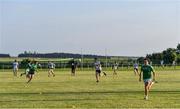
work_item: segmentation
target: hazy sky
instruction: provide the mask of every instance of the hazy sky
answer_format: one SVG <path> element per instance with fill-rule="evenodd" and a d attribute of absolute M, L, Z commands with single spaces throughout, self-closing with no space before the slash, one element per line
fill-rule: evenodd
<path fill-rule="evenodd" d="M 84 54 L 95 54 L 104 55 L 106 49 L 108 55 L 129 56 L 144 56 L 148 53 L 159 52 L 170 47 L 175 48 L 180 41 L 180 0 L 0 0 L 0 53 L 9 53 L 12 55 L 16 55 L 25 51 L 36 51 L 41 53 L 52 52 L 58 52 L 81 53 L 81 49 Z"/>

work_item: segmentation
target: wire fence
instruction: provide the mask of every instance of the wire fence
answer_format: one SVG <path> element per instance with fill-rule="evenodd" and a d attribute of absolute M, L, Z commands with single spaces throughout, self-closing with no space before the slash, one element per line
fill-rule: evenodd
<path fill-rule="evenodd" d="M 151 65 L 155 68 L 160 68 L 164 69 L 165 68 L 180 69 L 180 64 L 174 64 L 176 65 L 170 64 L 163 64 L 165 65 L 157 64 L 153 64 Z M 77 68 L 82 70 L 84 69 L 88 70 L 87 69 L 89 70 L 94 69 L 94 63 L 90 63 L 87 62 L 83 63 L 79 63 L 77 64 Z M 71 68 L 71 63 L 63 62 L 54 62 L 54 63 L 56 67 L 56 68 L 61 69 L 67 69 Z M 118 64 L 118 69 L 122 70 L 125 69 L 133 69 L 134 64 L 131 63 L 127 64 L 128 63 L 124 64 L 120 63 L 122 64 Z M 0 63 L 0 69 L 12 69 L 12 63 L 8 62 L 4 63 Z M 112 68 L 114 64 L 115 63 L 102 63 L 102 65 L 103 69 L 107 70 L 110 69 L 108 70 L 112 69 Z M 38 64 L 38 68 L 43 69 L 47 69 L 48 67 L 48 63 L 46 62 L 41 62 Z M 19 67 L 19 69 L 24 69 L 23 66 L 23 64 L 22 66 L 20 62 Z M 139 64 L 139 68 L 141 65 L 142 64 Z"/>

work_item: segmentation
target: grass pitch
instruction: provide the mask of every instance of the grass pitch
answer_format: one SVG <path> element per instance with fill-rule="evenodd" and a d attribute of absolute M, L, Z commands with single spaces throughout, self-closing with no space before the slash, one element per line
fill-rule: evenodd
<path fill-rule="evenodd" d="M 97 84 L 95 81 L 95 75 L 94 71 L 77 71 L 77 75 L 74 77 L 70 76 L 70 71 L 65 71 L 55 70 L 56 77 L 47 77 L 47 71 L 39 71 L 35 76 L 35 77 L 30 84 L 26 84 L 27 79 L 23 76 L 24 77 L 13 77 L 11 71 L 6 71 L 0 72 L 0 108 L 180 108 L 180 70 L 172 71 L 157 71 L 157 79 L 159 83 L 155 84 L 154 85 L 150 93 L 149 100 L 144 100 L 144 87 L 143 82 L 138 82 L 138 76 L 134 75 L 133 71 L 119 71 L 117 76 L 113 76 L 111 71 L 107 71 L 107 77 L 101 77 L 100 83 Z"/>

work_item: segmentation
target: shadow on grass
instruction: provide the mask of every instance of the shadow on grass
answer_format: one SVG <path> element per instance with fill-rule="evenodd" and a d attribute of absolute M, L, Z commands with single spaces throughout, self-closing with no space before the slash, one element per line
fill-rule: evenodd
<path fill-rule="evenodd" d="M 45 100 L 39 100 L 41 99 L 37 100 L 39 99 L 33 100 L 26 99 L 20 100 L 3 100 L 5 101 L 1 100 L 0 101 L 1 102 L 15 102 L 13 101 L 20 102 L 26 102 L 24 101 L 31 102 L 39 102 L 37 101 L 41 102 L 45 101 L 43 102 L 52 102 L 65 101 L 88 101 L 86 100 L 90 101 L 103 100 L 119 100 L 117 99 L 105 99 L 101 98 L 103 99 L 99 98 L 95 99 L 83 98 L 79 99 L 79 98 L 74 99 L 70 99 L 66 98 L 68 99 L 53 99 L 49 100 L 45 99 L 47 100 L 43 99 Z"/>
<path fill-rule="evenodd" d="M 98 92 L 50 92 L 34 93 L 0 93 L 0 96 L 5 95 L 5 96 L 8 95 L 14 95 L 12 96 L 19 95 L 17 96 L 22 95 L 22 96 L 25 95 L 25 96 L 25 98 L 27 98 L 29 97 L 26 97 L 26 95 L 29 96 L 29 95 L 38 96 L 49 95 L 56 96 L 60 95 L 58 96 L 66 95 L 64 96 L 79 95 L 86 95 L 86 94 L 91 96 L 92 95 L 101 95 L 112 94 L 116 94 L 120 96 L 123 94 L 125 95 L 130 94 L 128 95 L 141 94 L 145 92 L 141 91 L 100 91 Z M 45 101 L 49 102 L 53 101 L 51 102 L 64 101 L 88 101 L 86 100 L 90 101 L 93 100 L 91 101 L 98 100 L 120 100 L 117 98 L 109 98 L 105 97 L 107 98 L 101 97 L 100 98 L 94 97 L 96 98 L 90 97 L 91 98 L 87 97 L 78 97 L 73 99 L 71 98 L 62 98 L 52 99 L 48 99 L 48 96 L 47 98 L 43 98 L 43 99 L 40 98 L 32 100 L 33 99 L 23 99 L 17 100 L 18 99 L 10 100 L 0 100 L 0 102 L 41 102 Z M 159 94 L 159 93 L 166 94 L 180 94 L 180 91 L 151 91 L 151 93 L 156 94 L 156 93 Z M 173 98 L 173 100 L 180 100 L 180 98 Z M 129 100 L 136 99 L 138 98 L 134 98 L 130 97 Z M 128 99 L 127 97 L 126 99 Z M 141 100 L 140 98 L 139 100 Z"/>
<path fill-rule="evenodd" d="M 51 94 L 49 95 L 53 94 L 52 95 L 54 94 L 59 95 L 70 95 L 74 94 L 72 95 L 76 94 L 74 95 L 90 94 L 133 94 L 140 93 L 144 93 L 143 89 L 142 91 L 89 91 L 75 92 L 42 92 L 44 91 L 40 92 L 31 92 L 33 93 L 29 92 L 11 93 L 0 93 L 0 95 L 27 95 L 38 94 L 42 93 L 40 94 L 46 95 Z M 178 91 L 152 91 L 149 93 L 156 93 L 171 94 L 180 94 L 180 90 Z"/>

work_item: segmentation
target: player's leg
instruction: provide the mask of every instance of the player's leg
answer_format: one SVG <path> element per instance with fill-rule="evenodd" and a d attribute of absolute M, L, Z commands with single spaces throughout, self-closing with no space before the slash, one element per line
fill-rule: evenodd
<path fill-rule="evenodd" d="M 113 69 L 113 75 L 116 75 L 116 71 L 117 70 Z"/>
<path fill-rule="evenodd" d="M 139 73 L 138 68 L 134 68 L 135 75 L 139 75 Z"/>
<path fill-rule="evenodd" d="M 49 69 L 48 72 L 48 77 L 50 77 L 51 71 L 51 69 Z"/>
<path fill-rule="evenodd" d="M 96 82 L 99 82 L 100 74 L 97 70 L 95 73 L 96 78 Z"/>
<path fill-rule="evenodd" d="M 50 69 L 49 74 L 50 75 L 56 76 L 54 74 L 54 73 L 53 69 Z"/>
<path fill-rule="evenodd" d="M 15 69 L 13 69 L 13 74 L 15 77 Z"/>
<path fill-rule="evenodd" d="M 75 76 L 75 69 L 73 69 L 73 74 L 71 75 Z"/>
<path fill-rule="evenodd" d="M 31 82 L 32 79 L 34 74 L 30 74 L 29 79 L 27 83 Z"/>
<path fill-rule="evenodd" d="M 75 76 L 75 68 L 72 68 L 72 76 Z"/>
<path fill-rule="evenodd" d="M 114 70 L 115 74 L 116 76 L 117 74 L 117 69 Z"/>
<path fill-rule="evenodd" d="M 14 74 L 14 76 L 17 76 L 17 73 L 15 69 Z"/>
<path fill-rule="evenodd" d="M 73 68 L 71 68 L 71 76 L 73 76 Z"/>
<path fill-rule="evenodd" d="M 74 77 L 76 74 L 76 68 L 74 68 Z"/>
<path fill-rule="evenodd" d="M 51 73 L 53 76 L 54 77 L 55 77 L 54 68 L 53 70 L 52 68 Z"/>
<path fill-rule="evenodd" d="M 20 76 L 22 76 L 28 74 L 29 70 L 30 69 L 26 69 L 25 72 L 20 74 Z"/>
<path fill-rule="evenodd" d="M 143 99 L 148 100 L 149 90 L 149 88 L 151 84 L 151 80 L 149 79 L 148 79 L 144 81 L 145 87 L 145 98 Z"/>
<path fill-rule="evenodd" d="M 149 91 L 152 87 L 154 83 L 154 81 L 150 81 L 149 84 L 148 89 Z"/>
<path fill-rule="evenodd" d="M 17 76 L 17 73 L 15 68 L 14 67 L 13 72 L 14 76 Z"/>
<path fill-rule="evenodd" d="M 140 75 L 138 68 L 136 70 L 138 75 Z"/>
<path fill-rule="evenodd" d="M 71 73 L 71 75 L 72 77 L 74 72 L 72 68 Z"/>
<path fill-rule="evenodd" d="M 26 72 L 22 73 L 21 72 L 20 76 L 26 75 Z"/>
<path fill-rule="evenodd" d="M 17 68 L 15 71 L 15 76 L 17 76 L 18 70 Z"/>
<path fill-rule="evenodd" d="M 146 99 L 147 101 L 148 97 L 148 82 L 145 82 L 144 85 L 144 96 L 145 94 L 144 99 Z"/>
<path fill-rule="evenodd" d="M 136 75 L 139 75 L 139 72 L 137 67 L 135 70 L 136 71 Z"/>
<path fill-rule="evenodd" d="M 29 75 L 30 75 L 29 72 L 26 76 L 26 78 L 30 78 Z"/>
<path fill-rule="evenodd" d="M 106 72 L 103 72 L 103 75 L 106 76 L 107 76 Z"/>
<path fill-rule="evenodd" d="M 138 74 L 137 70 L 138 69 L 134 68 L 134 72 L 135 76 Z"/>
<path fill-rule="evenodd" d="M 136 71 L 134 67 L 134 74 L 136 77 Z"/>

